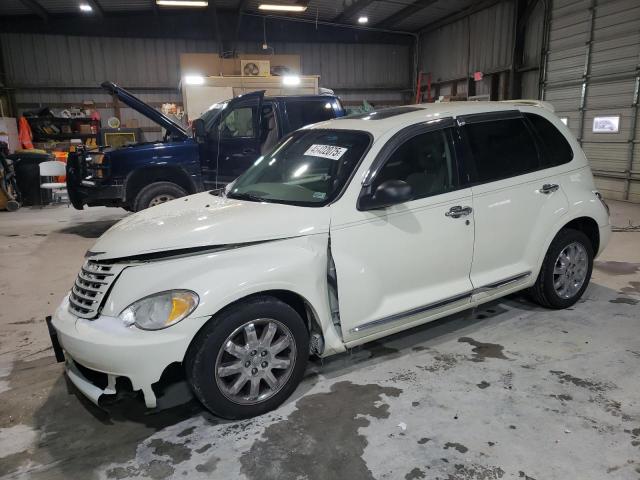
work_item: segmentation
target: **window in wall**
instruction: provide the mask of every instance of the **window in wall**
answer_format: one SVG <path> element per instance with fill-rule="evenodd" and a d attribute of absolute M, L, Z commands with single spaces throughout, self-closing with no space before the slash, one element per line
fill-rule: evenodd
<path fill-rule="evenodd" d="M 540 168 L 540 164 L 537 150 L 534 140 L 522 118 L 507 119 L 474 123 L 468 124 L 464 127 L 474 159 L 479 183 L 489 182 L 516 176 L 531 172 Z"/>
<path fill-rule="evenodd" d="M 545 154 L 542 160 L 543 167 L 547 168 L 568 163 L 573 159 L 573 150 L 565 137 L 552 123 L 540 115 L 534 114 L 525 114 L 525 117 L 530 121 L 541 141 L 545 152 Z"/>
<path fill-rule="evenodd" d="M 389 158 L 376 176 L 373 187 L 374 189 L 386 180 L 401 180 L 407 182 L 412 188 L 414 195 L 414 200 L 443 193 L 454 189 L 454 162 L 446 130 L 438 130 L 417 135 L 403 143 Z"/>

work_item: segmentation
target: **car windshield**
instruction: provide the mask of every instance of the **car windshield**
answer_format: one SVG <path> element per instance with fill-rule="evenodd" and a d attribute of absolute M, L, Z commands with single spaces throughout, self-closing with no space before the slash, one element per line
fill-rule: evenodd
<path fill-rule="evenodd" d="M 308 206 L 319 206 L 327 204 L 336 197 L 349 178 L 370 144 L 370 135 L 361 131 L 339 130 L 300 130 L 283 140 L 268 154 L 257 159 L 249 169 L 235 181 L 228 193 L 229 198 L 233 198 Z"/>
<path fill-rule="evenodd" d="M 207 129 L 210 128 L 214 120 L 220 113 L 222 111 L 227 107 L 229 101 L 225 101 L 211 105 L 208 110 L 203 113 L 200 118 L 204 123 Z"/>

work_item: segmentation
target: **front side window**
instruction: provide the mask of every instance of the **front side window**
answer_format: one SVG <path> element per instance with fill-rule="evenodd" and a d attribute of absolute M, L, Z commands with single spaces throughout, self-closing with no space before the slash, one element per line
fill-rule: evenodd
<path fill-rule="evenodd" d="M 537 149 L 532 136 L 522 118 L 511 118 L 467 124 L 464 127 L 475 162 L 478 180 L 481 183 L 494 181 L 520 175 L 534 171 L 540 168 L 540 164 Z"/>
<path fill-rule="evenodd" d="M 368 148 L 370 141 L 370 135 L 362 131 L 339 130 L 301 130 L 284 139 L 266 155 L 257 159 L 252 167 L 237 179 L 227 196 L 231 198 L 309 206 L 318 206 L 326 204 L 337 196 L 350 177 Z"/>
<path fill-rule="evenodd" d="M 568 163 L 573 159 L 573 151 L 567 140 L 550 121 L 539 115 L 526 113 L 525 117 L 530 121 L 544 148 L 543 167 L 547 168 Z"/>
<path fill-rule="evenodd" d="M 401 180 L 409 184 L 413 188 L 414 200 L 447 192 L 454 189 L 454 161 L 446 130 L 437 130 L 416 135 L 399 146 L 386 162 L 375 177 L 373 185 L 373 192 L 381 184 L 388 180 Z"/>
<path fill-rule="evenodd" d="M 222 138 L 235 138 L 237 137 L 248 138 L 254 137 L 254 124 L 255 108 L 249 106 L 236 108 L 229 112 L 222 120 L 218 126 Z"/>

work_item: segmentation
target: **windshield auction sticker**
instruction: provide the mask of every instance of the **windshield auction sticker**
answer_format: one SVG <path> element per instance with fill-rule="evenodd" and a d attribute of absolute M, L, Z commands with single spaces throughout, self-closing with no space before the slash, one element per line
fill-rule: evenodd
<path fill-rule="evenodd" d="M 346 148 L 328 145 L 313 144 L 305 151 L 304 155 L 308 156 L 312 156 L 326 158 L 334 160 L 339 160 L 348 149 Z"/>

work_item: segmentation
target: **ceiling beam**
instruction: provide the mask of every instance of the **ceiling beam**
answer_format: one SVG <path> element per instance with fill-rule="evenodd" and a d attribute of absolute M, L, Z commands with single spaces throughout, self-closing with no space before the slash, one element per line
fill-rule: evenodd
<path fill-rule="evenodd" d="M 82 0 L 84 4 L 85 3 L 90 6 L 91 6 L 93 15 L 94 14 L 100 18 L 104 17 L 104 13 L 105 13 L 102 7 L 99 3 L 98 0 Z"/>
<path fill-rule="evenodd" d="M 439 0 L 417 0 L 413 3 L 408 5 L 397 12 L 379 22 L 375 26 L 378 28 L 390 28 L 426 8 L 436 3 Z"/>
<path fill-rule="evenodd" d="M 235 33 L 233 41 L 233 48 L 235 54 L 236 50 L 237 52 L 240 35 L 243 14 L 249 4 L 249 0 L 241 0 L 236 12 L 237 16 L 236 26 Z"/>
<path fill-rule="evenodd" d="M 49 19 L 49 14 L 46 9 L 41 6 L 36 0 L 20 0 L 22 4 L 28 8 L 35 14 L 39 16 L 47 23 Z"/>
<path fill-rule="evenodd" d="M 355 0 L 352 4 L 341 13 L 332 19 L 332 23 L 343 23 L 349 21 L 352 17 L 360 12 L 376 1 L 377 0 Z"/>
<path fill-rule="evenodd" d="M 428 33 L 449 24 L 469 16 L 477 12 L 491 7 L 505 0 L 486 0 L 474 4 L 471 6 L 465 9 L 445 17 L 432 23 L 427 25 L 419 30 L 419 33 Z"/>

